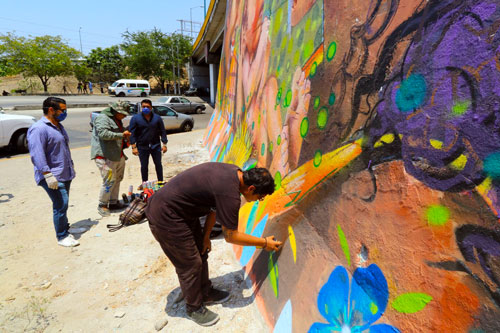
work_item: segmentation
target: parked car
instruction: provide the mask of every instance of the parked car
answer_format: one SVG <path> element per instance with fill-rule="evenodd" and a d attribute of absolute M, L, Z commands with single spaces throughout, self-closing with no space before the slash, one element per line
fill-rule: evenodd
<path fill-rule="evenodd" d="M 160 105 L 165 105 L 179 112 L 186 113 L 194 113 L 201 114 L 206 108 L 205 104 L 201 103 L 193 102 L 190 101 L 184 97 L 180 96 L 166 96 L 158 98 L 155 102 Z"/>
<path fill-rule="evenodd" d="M 196 96 L 198 92 L 198 88 L 194 87 L 190 87 L 187 91 L 184 92 L 184 95 L 187 96 Z"/>
<path fill-rule="evenodd" d="M 2 109 L 0 112 L 0 147 L 9 147 L 17 150 L 17 152 L 24 153 L 28 152 L 27 134 L 28 128 L 36 122 L 36 118 L 31 116 L 9 114 L 5 114 Z"/>
<path fill-rule="evenodd" d="M 169 107 L 164 105 L 158 105 L 157 103 L 153 103 L 153 112 L 161 116 L 165 126 L 165 130 L 179 130 L 185 132 L 191 131 L 194 126 L 194 117 L 181 113 L 177 112 Z M 130 103 L 130 110 L 131 116 L 127 116 L 122 120 L 124 127 L 128 129 L 130 122 L 131 117 L 139 111 L 140 107 L 140 103 Z M 91 130 L 93 129 L 93 123 L 95 119 L 102 111 L 96 111 L 91 113 L 90 118 L 91 118 L 90 122 Z"/>

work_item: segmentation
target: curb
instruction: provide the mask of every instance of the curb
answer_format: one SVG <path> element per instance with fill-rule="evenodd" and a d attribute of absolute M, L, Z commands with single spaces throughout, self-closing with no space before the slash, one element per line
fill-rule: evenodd
<path fill-rule="evenodd" d="M 66 105 L 69 108 L 81 108 L 100 107 L 105 107 L 109 106 L 109 103 L 70 103 Z M 41 106 L 39 105 L 22 105 L 18 106 L 14 106 L 9 109 L 14 110 L 36 110 L 41 108 Z"/>

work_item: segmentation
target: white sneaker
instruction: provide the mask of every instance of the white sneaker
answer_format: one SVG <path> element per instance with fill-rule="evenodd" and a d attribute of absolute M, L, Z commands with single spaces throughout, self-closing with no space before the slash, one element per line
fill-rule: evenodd
<path fill-rule="evenodd" d="M 80 243 L 76 240 L 74 238 L 70 233 L 68 236 L 63 239 L 58 241 L 58 244 L 65 247 L 71 247 L 78 246 Z"/>
<path fill-rule="evenodd" d="M 69 229 L 69 233 L 72 234 L 78 234 L 83 233 L 87 231 L 87 228 L 81 227 L 70 227 Z"/>

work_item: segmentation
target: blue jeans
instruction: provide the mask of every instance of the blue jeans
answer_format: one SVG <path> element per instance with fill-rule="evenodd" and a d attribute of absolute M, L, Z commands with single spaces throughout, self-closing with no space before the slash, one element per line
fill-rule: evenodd
<path fill-rule="evenodd" d="M 161 149 L 152 149 L 147 147 L 141 148 L 143 147 L 138 147 L 140 163 L 141 165 L 141 176 L 143 182 L 148 180 L 148 172 L 149 156 L 151 156 L 155 165 L 156 172 L 158 181 L 163 181 L 163 172 L 161 158 L 162 160 L 162 154 Z"/>
<path fill-rule="evenodd" d="M 69 195 L 71 181 L 61 182 L 58 183 L 58 189 L 56 190 L 50 189 L 45 179 L 42 179 L 38 185 L 44 188 L 47 193 L 52 201 L 53 215 L 53 221 L 56 234 L 58 240 L 65 238 L 69 233 L 69 226 L 68 219 L 66 214 L 68 209 Z"/>

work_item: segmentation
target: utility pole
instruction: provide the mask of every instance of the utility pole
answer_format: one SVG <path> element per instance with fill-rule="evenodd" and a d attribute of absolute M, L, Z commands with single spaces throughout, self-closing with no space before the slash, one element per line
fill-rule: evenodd
<path fill-rule="evenodd" d="M 173 67 L 172 71 L 173 75 L 174 89 L 174 94 L 178 94 L 176 93 L 176 89 L 175 82 L 176 82 L 175 75 L 175 65 L 174 60 L 173 47 L 171 46 L 172 63 L 172 67 Z"/>
<path fill-rule="evenodd" d="M 192 9 L 199 8 L 205 8 L 202 6 L 194 6 L 196 7 L 191 7 L 190 10 L 190 19 L 191 28 L 190 30 L 191 36 L 193 39 L 193 24 L 192 13 Z"/>
<path fill-rule="evenodd" d="M 82 45 L 81 36 L 81 31 L 82 27 L 80 27 L 79 30 L 80 46 L 80 50 L 82 54 L 83 57 Z"/>
<path fill-rule="evenodd" d="M 180 87 L 180 65 L 181 64 L 177 63 L 177 72 L 178 70 L 177 77 L 178 81 L 177 86 L 178 93 L 179 95 L 181 94 Z M 177 55 L 177 62 L 179 58 L 179 47 L 178 42 L 176 39 Z"/>

